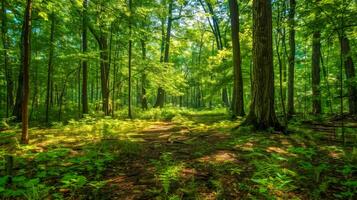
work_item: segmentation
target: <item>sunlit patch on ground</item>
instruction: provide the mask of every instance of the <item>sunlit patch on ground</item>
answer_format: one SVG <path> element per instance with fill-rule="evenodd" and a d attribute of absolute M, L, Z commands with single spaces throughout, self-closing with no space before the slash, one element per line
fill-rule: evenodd
<path fill-rule="evenodd" d="M 271 146 L 273 147 L 268 147 L 266 150 L 267 152 L 272 153 L 276 153 L 288 156 L 295 156 L 295 157 L 298 155 L 290 153 L 284 149 L 283 149 L 279 147 L 275 147 Z"/>
<path fill-rule="evenodd" d="M 227 151 L 217 151 L 210 155 L 208 155 L 198 159 L 198 161 L 203 162 L 213 163 L 213 164 L 229 162 L 236 162 L 238 161 L 235 154 L 231 152 Z"/>
<path fill-rule="evenodd" d="M 235 148 L 240 149 L 244 151 L 253 151 L 254 149 L 254 144 L 251 142 L 247 142 L 243 144 L 237 144 L 235 147 Z"/>

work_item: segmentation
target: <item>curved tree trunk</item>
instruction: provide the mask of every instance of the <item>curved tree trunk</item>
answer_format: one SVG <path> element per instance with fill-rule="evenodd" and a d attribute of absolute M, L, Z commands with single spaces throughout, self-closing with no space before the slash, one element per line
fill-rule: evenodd
<path fill-rule="evenodd" d="M 272 127 L 279 130 L 282 128 L 275 114 L 274 99 L 274 79 L 273 60 L 272 37 L 272 9 L 270 0 L 253 0 L 253 65 L 252 88 L 252 96 L 250 110 L 246 120 L 244 121 L 243 125 L 252 125 L 258 129 L 265 129 Z"/>

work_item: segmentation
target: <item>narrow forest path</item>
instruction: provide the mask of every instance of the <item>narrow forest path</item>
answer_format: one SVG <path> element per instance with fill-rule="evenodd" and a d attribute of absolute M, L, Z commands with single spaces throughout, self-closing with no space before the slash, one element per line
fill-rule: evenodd
<path fill-rule="evenodd" d="M 187 127 L 181 124 L 170 122 L 153 122 L 152 124 L 133 137 L 139 139 L 139 143 L 142 148 L 140 153 L 134 156 L 130 155 L 121 160 L 114 161 L 108 168 L 106 176 L 108 179 L 108 188 L 104 190 L 105 198 L 114 199 L 152 199 L 159 194 L 164 192 L 157 189 L 161 187 L 155 166 L 155 161 L 162 159 L 163 155 L 168 154 L 172 157 L 171 163 L 185 163 L 185 167 L 181 171 L 180 177 L 187 180 L 192 178 L 206 182 L 210 177 L 209 169 L 200 168 L 200 169 L 189 167 L 194 163 L 216 162 L 221 163 L 228 161 L 237 161 L 233 153 L 224 149 L 213 148 L 216 144 L 229 140 L 229 134 L 213 130 L 206 132 L 193 132 Z M 226 116 L 201 116 L 195 119 L 195 122 L 203 122 L 209 125 Z M 215 199 L 215 195 L 207 191 L 207 195 L 205 199 Z"/>

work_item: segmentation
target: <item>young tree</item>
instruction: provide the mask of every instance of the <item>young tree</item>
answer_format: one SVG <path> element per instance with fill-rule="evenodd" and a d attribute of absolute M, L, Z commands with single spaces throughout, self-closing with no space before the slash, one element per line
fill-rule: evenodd
<path fill-rule="evenodd" d="M 229 0 L 230 15 L 231 23 L 231 29 L 233 52 L 233 64 L 234 78 L 233 95 L 232 108 L 233 116 L 244 116 L 244 112 L 243 89 L 243 80 L 241 67 L 241 58 L 239 32 L 239 11 L 238 7 L 237 0 Z"/>
<path fill-rule="evenodd" d="M 23 51 L 22 56 L 23 78 L 23 82 L 24 90 L 23 88 L 24 95 L 23 93 L 22 108 L 22 132 L 21 143 L 26 144 L 28 144 L 29 140 L 28 129 L 28 113 L 29 91 L 29 72 L 31 56 L 31 24 L 32 4 L 32 0 L 27 0 L 23 24 L 23 28 L 22 51 Z"/>
<path fill-rule="evenodd" d="M 252 88 L 252 95 L 250 111 L 243 125 L 252 125 L 258 129 L 265 129 L 272 127 L 279 130 L 282 128 L 275 114 L 274 99 L 274 79 L 273 60 L 272 37 L 272 9 L 270 0 L 253 0 L 253 61 Z"/>

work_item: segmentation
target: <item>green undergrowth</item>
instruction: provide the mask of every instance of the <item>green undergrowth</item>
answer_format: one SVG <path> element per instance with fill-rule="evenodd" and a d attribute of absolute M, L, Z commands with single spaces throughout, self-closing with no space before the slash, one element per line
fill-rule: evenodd
<path fill-rule="evenodd" d="M 140 162 L 144 159 L 149 162 L 139 163 L 146 173 L 136 175 L 139 182 L 142 176 L 152 177 L 152 182 L 139 191 L 150 199 L 303 199 L 355 199 L 357 195 L 357 145 L 350 142 L 345 146 L 340 142 L 338 132 L 333 136 L 308 128 L 299 120 L 292 122 L 289 127 L 291 134 L 287 135 L 255 131 L 250 127 L 237 127 L 241 121 L 231 121 L 224 110 L 194 112 L 190 110 L 170 108 L 166 109 L 155 109 L 145 112 L 136 120 L 128 120 L 88 116 L 80 120 L 71 120 L 65 123 L 53 123 L 51 128 L 31 128 L 30 133 L 30 145 L 21 145 L 18 141 L 21 132 L 17 127 L 7 124 L 9 130 L 0 132 L 0 199 L 100 199 L 109 194 L 115 194 L 115 190 L 110 189 L 112 176 L 108 176 L 108 170 L 125 176 L 131 168 L 130 163 Z M 13 156 L 14 164 L 12 178 L 5 171 L 5 158 L 9 155 Z M 129 196 L 131 190 L 137 191 L 134 181 L 132 188 L 126 188 Z M 349 130 L 344 132 L 354 137 L 356 132 Z"/>

